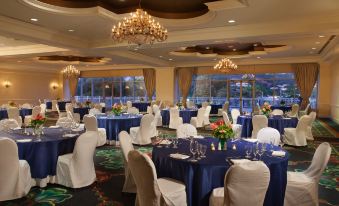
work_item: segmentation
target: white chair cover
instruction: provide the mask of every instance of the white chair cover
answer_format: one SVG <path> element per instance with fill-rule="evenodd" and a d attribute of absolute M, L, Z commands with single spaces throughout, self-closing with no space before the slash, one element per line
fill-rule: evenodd
<path fill-rule="evenodd" d="M 196 106 L 194 102 L 192 101 L 188 101 L 186 104 L 188 109 L 189 108 L 192 109 L 190 108 L 195 108 Z"/>
<path fill-rule="evenodd" d="M 204 126 L 207 125 L 209 125 L 210 124 L 209 117 L 211 110 L 211 106 L 207 106 L 204 114 L 204 121 L 203 122 Z"/>
<path fill-rule="evenodd" d="M 9 200 L 20 198 L 26 195 L 30 190 L 32 182 L 30 170 L 30 167 L 26 160 L 19 160 L 17 144 L 11 139 L 2 137 L 0 140 L 0 197 L 0 201 L 4 201 Z"/>
<path fill-rule="evenodd" d="M 177 129 L 178 126 L 182 124 L 183 124 L 183 120 L 181 116 L 180 118 L 180 114 L 178 109 L 174 107 L 171 107 L 169 113 L 170 111 L 170 117 L 169 128 L 173 129 Z"/>
<path fill-rule="evenodd" d="M 178 126 L 176 132 L 177 137 L 180 138 L 188 137 L 193 136 L 197 136 L 197 130 L 193 125 L 189 124 L 182 124 Z"/>
<path fill-rule="evenodd" d="M 257 136 L 258 142 L 262 143 L 266 143 L 271 144 L 278 146 L 280 142 L 280 134 L 278 130 L 270 127 L 266 127 L 261 129 L 260 129 L 257 134 Z"/>
<path fill-rule="evenodd" d="M 203 127 L 204 118 L 205 110 L 207 110 L 203 107 L 198 109 L 197 117 L 192 117 L 190 121 L 190 125 L 191 123 L 194 127 L 199 128 Z"/>
<path fill-rule="evenodd" d="M 0 131 L 7 131 L 11 129 L 20 128 L 16 120 L 14 119 L 2 119 L 4 120 L 0 120 Z"/>
<path fill-rule="evenodd" d="M 139 114 L 139 110 L 135 107 L 130 107 L 127 109 L 127 113 L 132 114 Z"/>
<path fill-rule="evenodd" d="M 66 127 L 74 122 L 73 121 L 71 118 L 66 117 L 62 117 L 58 119 L 56 123 L 56 126 L 65 127 Z"/>
<path fill-rule="evenodd" d="M 156 127 L 154 123 L 154 116 L 150 114 L 147 114 L 143 116 L 141 120 L 140 127 L 134 127 L 130 128 L 130 135 L 134 144 L 145 145 L 150 144 L 151 142 L 151 138 L 156 136 Z"/>
<path fill-rule="evenodd" d="M 218 109 L 218 116 L 222 116 L 223 111 L 224 112 L 228 112 L 229 107 L 229 103 L 230 102 L 226 101 L 221 109 Z"/>
<path fill-rule="evenodd" d="M 210 105 L 208 101 L 207 103 L 206 101 L 202 103 L 202 107 L 206 108 L 206 107 Z"/>
<path fill-rule="evenodd" d="M 56 176 L 56 183 L 68 187 L 75 188 L 79 188 L 91 185 L 96 179 L 96 176 L 93 159 L 95 150 L 97 143 L 97 138 L 98 133 L 93 131 L 89 131 L 84 133 L 80 135 L 76 141 L 73 153 L 64 155 L 58 157 Z"/>
<path fill-rule="evenodd" d="M 8 115 L 8 119 L 15 119 L 17 122 L 20 128 L 22 125 L 22 118 L 19 114 L 19 109 L 16 107 L 9 107 L 7 110 Z"/>
<path fill-rule="evenodd" d="M 57 113 L 58 111 L 59 118 L 66 117 L 67 117 L 67 112 L 61 112 L 57 103 L 55 106 Z"/>
<path fill-rule="evenodd" d="M 153 106 L 153 110 L 155 118 L 154 120 L 155 122 L 156 126 L 162 126 L 162 118 L 160 110 L 158 105 L 154 104 Z"/>
<path fill-rule="evenodd" d="M 41 114 L 41 108 L 40 106 L 36 106 L 34 107 L 33 107 L 32 111 L 32 115 L 29 115 L 25 116 L 25 117 L 24 121 L 25 125 L 29 125 L 32 119 L 36 118 L 38 115 L 39 114 Z"/>
<path fill-rule="evenodd" d="M 241 138 L 242 126 L 243 125 L 237 124 L 232 124 L 232 129 L 235 134 L 235 136 L 233 137 L 237 138 Z M 227 124 L 227 123 L 231 123 L 231 121 L 229 119 L 227 112 L 223 111 L 222 114 L 224 123 Z"/>
<path fill-rule="evenodd" d="M 132 102 L 131 101 L 127 101 L 126 104 L 128 109 L 132 107 Z"/>
<path fill-rule="evenodd" d="M 242 163 L 231 166 L 228 170 L 225 176 L 224 183 L 224 188 L 218 188 L 214 189 L 210 197 L 209 205 L 212 206 L 261 206 L 263 205 L 267 189 L 269 184 L 270 178 L 270 172 L 267 166 L 263 162 L 259 161 L 247 161 Z"/>
<path fill-rule="evenodd" d="M 253 115 L 252 122 L 253 127 L 252 134 L 252 138 L 257 138 L 257 134 L 259 130 L 263 128 L 268 127 L 268 118 L 264 115 L 255 115 L 254 117 Z"/>
<path fill-rule="evenodd" d="M 79 124 L 80 122 L 80 114 L 78 113 L 74 113 L 74 109 L 72 104 L 71 103 L 67 103 L 66 105 L 66 109 L 65 107 L 67 113 L 71 113 L 74 121 L 78 122 Z"/>
<path fill-rule="evenodd" d="M 222 112 L 223 120 L 225 124 L 229 122 L 231 123 L 231 121 L 229 119 L 227 112 L 224 111 Z"/>
<path fill-rule="evenodd" d="M 94 116 L 98 114 L 102 114 L 102 112 L 96 108 L 93 108 L 89 110 L 89 114 L 91 115 L 95 115 Z"/>
<path fill-rule="evenodd" d="M 309 140 L 314 140 L 314 138 L 312 132 L 312 126 L 316 118 L 316 112 L 311 112 L 309 115 L 310 119 L 311 117 L 311 122 L 310 120 L 309 125 L 307 129 L 307 134 L 306 139 Z"/>
<path fill-rule="evenodd" d="M 232 109 L 231 111 L 231 115 L 233 123 L 236 124 L 237 122 L 238 117 L 240 116 L 240 111 L 237 109 Z"/>
<path fill-rule="evenodd" d="M 168 178 L 163 178 L 157 179 L 157 176 L 154 164 L 148 156 L 143 154 L 136 150 L 134 150 L 129 152 L 128 157 L 129 166 L 135 182 L 137 187 L 136 205 L 141 206 L 187 206 L 186 199 L 185 185 L 178 181 Z"/>
<path fill-rule="evenodd" d="M 93 108 L 95 108 L 99 110 L 100 111 L 102 111 L 103 106 L 102 108 L 101 104 L 102 103 L 98 104 L 95 104 Z"/>
<path fill-rule="evenodd" d="M 122 192 L 132 193 L 136 193 L 136 186 L 131 172 L 128 163 L 128 153 L 134 149 L 130 135 L 125 131 L 121 131 L 119 134 L 119 139 L 121 148 L 123 155 L 124 162 L 125 178 L 124 186 L 123 187 Z"/>
<path fill-rule="evenodd" d="M 28 103 L 24 103 L 21 107 L 21 108 L 28 109 L 32 109 L 32 105 Z"/>
<path fill-rule="evenodd" d="M 301 117 L 296 128 L 285 128 L 284 131 L 283 140 L 285 144 L 296 146 L 306 146 L 307 144 L 306 138 L 307 136 L 307 131 L 310 124 L 310 121 L 312 121 L 311 117 L 307 116 L 309 115 L 305 115 Z"/>
<path fill-rule="evenodd" d="M 331 146 L 326 141 L 318 146 L 313 157 L 312 162 L 308 169 L 303 172 L 287 172 L 287 183 L 285 195 L 284 204 L 285 206 L 306 205 L 304 206 L 313 205 L 319 205 L 318 194 L 318 187 L 320 178 L 328 163 L 331 153 Z"/>
<path fill-rule="evenodd" d="M 274 109 L 272 112 L 272 115 L 278 115 L 283 116 L 284 114 L 283 110 L 278 109 Z"/>
<path fill-rule="evenodd" d="M 292 107 L 291 111 L 287 113 L 287 116 L 290 117 L 296 117 L 297 118 L 298 117 L 299 109 L 299 105 L 297 104 L 293 104 Z"/>
<path fill-rule="evenodd" d="M 147 106 L 147 114 L 153 114 L 153 111 L 151 106 Z"/>
<path fill-rule="evenodd" d="M 47 108 L 46 104 L 42 103 L 41 105 L 40 103 L 41 114 L 44 118 L 45 117 L 46 109 Z"/>
<path fill-rule="evenodd" d="M 102 102 L 98 104 L 103 108 L 106 107 L 106 104 Z"/>
<path fill-rule="evenodd" d="M 57 110 L 58 105 L 58 101 L 57 100 L 53 100 L 51 101 L 52 105 L 52 111 L 57 111 L 58 109 Z"/>
<path fill-rule="evenodd" d="M 98 128 L 97 124 L 97 120 L 95 116 L 91 115 L 85 115 L 83 119 L 85 125 L 86 131 L 93 131 L 98 132 L 97 146 L 101 146 L 106 144 L 107 140 L 106 133 L 106 129 L 104 128 Z"/>
<path fill-rule="evenodd" d="M 299 117 L 302 117 L 303 115 L 307 115 L 310 108 L 310 103 L 306 106 L 305 110 L 301 110 L 299 113 Z"/>

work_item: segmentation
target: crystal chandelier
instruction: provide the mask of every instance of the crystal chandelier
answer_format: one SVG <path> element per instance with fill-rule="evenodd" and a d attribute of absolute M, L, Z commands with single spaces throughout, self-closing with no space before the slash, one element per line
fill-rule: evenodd
<path fill-rule="evenodd" d="M 65 67 L 61 72 L 65 78 L 76 78 L 80 76 L 80 71 L 76 69 L 73 65 L 69 65 Z"/>
<path fill-rule="evenodd" d="M 149 15 L 145 10 L 144 12 L 141 8 L 136 10 L 134 13 L 130 13 L 130 17 L 128 18 L 125 17 L 122 22 L 119 22 L 118 26 L 113 26 L 112 33 L 112 39 L 117 42 L 121 42 L 126 40 L 130 43 L 134 43 L 138 45 L 147 44 L 152 44 L 156 41 L 161 42 L 166 40 L 168 36 L 167 33 L 167 29 L 166 29 L 153 19 L 151 15 Z M 139 5 L 140 7 L 140 2 Z"/>
<path fill-rule="evenodd" d="M 221 59 L 214 67 L 214 70 L 216 70 L 227 73 L 233 71 L 237 69 L 237 65 L 233 63 L 230 59 L 226 58 Z"/>

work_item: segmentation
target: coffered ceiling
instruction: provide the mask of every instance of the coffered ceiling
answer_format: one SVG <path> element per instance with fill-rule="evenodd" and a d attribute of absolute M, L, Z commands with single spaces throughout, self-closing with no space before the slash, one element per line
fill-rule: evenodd
<path fill-rule="evenodd" d="M 212 66 L 219 57 L 179 56 L 170 53 L 186 47 L 194 47 L 198 45 L 227 45 L 236 44 L 247 45 L 257 41 L 264 45 L 283 45 L 289 48 L 274 52 L 258 53 L 254 55 L 245 55 L 241 58 L 234 59 L 235 63 L 242 64 L 286 63 L 325 60 L 331 55 L 338 54 L 338 37 L 331 40 L 324 49 L 320 52 L 329 40 L 339 34 L 339 2 L 335 0 L 246 0 L 228 0 L 210 1 L 198 0 L 182 1 L 164 0 L 160 1 L 152 0 L 142 0 L 141 6 L 150 11 L 155 11 L 156 20 L 168 28 L 169 36 L 165 42 L 138 47 L 134 45 L 116 44 L 110 37 L 112 26 L 118 22 L 136 7 L 137 0 L 109 0 L 96 1 L 86 0 L 88 6 L 67 6 L 56 3 L 52 5 L 50 0 L 2 0 L 0 10 L 0 68 L 9 69 L 37 69 L 51 71 L 59 70 L 67 63 L 61 61 L 53 62 L 37 61 L 37 56 L 59 56 L 102 57 L 108 60 L 99 64 L 77 61 L 78 68 L 85 70 L 107 69 L 182 66 Z M 80 3 L 80 1 L 56 0 L 52 2 Z M 112 5 L 110 9 L 102 3 L 97 6 L 92 2 L 105 2 Z M 177 17 L 169 16 L 177 6 Z M 194 15 L 189 18 L 181 14 Z M 187 2 L 181 4 L 174 2 Z M 201 7 L 203 12 L 198 12 Z"/>

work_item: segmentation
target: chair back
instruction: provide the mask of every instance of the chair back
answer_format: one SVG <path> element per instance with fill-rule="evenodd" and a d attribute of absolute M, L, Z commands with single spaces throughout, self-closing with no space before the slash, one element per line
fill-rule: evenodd
<path fill-rule="evenodd" d="M 58 111 L 58 101 L 57 100 L 53 100 L 51 101 L 52 105 L 52 111 Z"/>
<path fill-rule="evenodd" d="M 205 118 L 209 118 L 209 117 L 211 110 L 211 106 L 207 105 L 209 106 L 206 106 L 206 109 L 204 115 Z"/>
<path fill-rule="evenodd" d="M 284 114 L 283 110 L 278 109 L 274 109 L 272 112 L 272 115 L 280 115 L 280 116 L 284 115 Z"/>
<path fill-rule="evenodd" d="M 195 103 L 193 101 L 189 101 L 186 103 L 188 109 L 189 108 L 194 108 L 195 107 Z"/>
<path fill-rule="evenodd" d="M 121 148 L 123 155 L 124 160 L 127 164 L 128 160 L 128 153 L 133 150 L 134 150 L 133 143 L 132 145 L 132 140 L 129 134 L 125 131 L 121 131 L 119 134 L 119 139 Z"/>
<path fill-rule="evenodd" d="M 139 138 L 139 143 L 142 144 L 147 144 L 151 143 L 151 138 L 155 136 L 156 136 L 156 126 L 154 122 L 154 116 L 150 114 L 147 114 L 142 117 L 138 134 L 137 135 L 138 140 Z"/>
<path fill-rule="evenodd" d="M 132 102 L 130 101 L 128 101 L 126 102 L 127 108 L 131 108 L 132 106 Z"/>
<path fill-rule="evenodd" d="M 252 138 L 257 138 L 257 134 L 259 130 L 263 128 L 268 127 L 268 118 L 264 115 L 255 115 L 254 117 L 253 115 L 252 122 L 253 127 L 252 134 Z"/>
<path fill-rule="evenodd" d="M 32 110 L 32 117 L 33 119 L 37 117 L 41 112 L 41 107 L 39 106 L 34 106 Z"/>
<path fill-rule="evenodd" d="M 127 109 L 127 113 L 132 114 L 139 114 L 139 110 L 135 107 L 131 107 Z"/>
<path fill-rule="evenodd" d="M 147 114 L 153 114 L 153 111 L 151 106 L 147 106 Z"/>
<path fill-rule="evenodd" d="M 86 131 L 98 131 L 97 120 L 95 116 L 93 115 L 85 115 L 83 118 L 84 126 L 85 124 Z"/>
<path fill-rule="evenodd" d="M 290 114 L 291 117 L 297 117 L 299 110 L 299 105 L 297 104 L 293 104 L 292 107 Z"/>
<path fill-rule="evenodd" d="M 306 136 L 307 132 L 307 128 L 310 124 L 311 120 L 312 121 L 311 117 L 307 116 L 309 115 L 305 115 L 301 117 L 297 125 L 296 129 L 297 137 L 304 136 Z"/>
<path fill-rule="evenodd" d="M 237 120 L 240 115 L 240 111 L 237 109 L 232 109 L 231 111 L 231 115 L 233 123 L 234 124 L 238 123 L 237 122 Z"/>
<path fill-rule="evenodd" d="M 180 114 L 179 110 L 175 107 L 171 107 L 173 108 L 170 108 L 170 119 L 175 120 L 179 119 L 180 115 Z"/>
<path fill-rule="evenodd" d="M 31 104 L 28 103 L 24 103 L 21 107 L 21 108 L 28 109 L 32 109 L 32 108 Z"/>
<path fill-rule="evenodd" d="M 19 116 L 19 109 L 16 107 L 9 107 L 7 110 L 9 120 L 10 119 L 17 119 Z"/>
<path fill-rule="evenodd" d="M 315 121 L 316 117 L 316 112 L 310 112 L 309 117 L 310 117 L 312 121 L 310 122 L 313 123 Z"/>
<path fill-rule="evenodd" d="M 155 104 L 152 106 L 152 109 L 154 113 L 155 114 L 159 112 L 160 112 L 159 106 Z"/>
<path fill-rule="evenodd" d="M 71 103 L 67 103 L 65 107 L 67 113 L 68 112 L 69 112 L 73 114 L 74 112 L 73 105 Z"/>
<path fill-rule="evenodd" d="M 46 110 L 46 104 L 42 103 L 41 105 L 40 103 L 41 113 L 44 114 L 45 114 Z"/>
<path fill-rule="evenodd" d="M 18 128 L 19 126 L 18 122 L 14 119 L 2 119 L 4 120 L 0 120 L 0 131 L 7 131 L 11 129 Z"/>
<path fill-rule="evenodd" d="M 263 162 L 259 161 L 250 161 L 239 164 L 236 164 L 230 167 L 227 172 L 225 176 L 224 183 L 224 205 L 231 206 L 247 205 L 254 206 L 261 206 L 263 205 L 267 189 L 269 184 L 270 178 L 270 172 L 267 166 Z M 250 198 L 243 198 L 245 197 L 252 197 Z"/>
<path fill-rule="evenodd" d="M 101 107 L 102 108 L 106 107 L 106 104 L 103 102 L 99 103 L 99 104 Z"/>
<path fill-rule="evenodd" d="M 222 110 L 226 112 L 228 112 L 229 107 L 229 103 L 230 102 L 226 101 L 223 106 Z"/>
<path fill-rule="evenodd" d="M 272 144 L 278 146 L 280 142 L 280 134 L 278 130 L 270 127 L 267 127 L 260 129 L 257 134 L 257 138 L 259 143 L 265 143 Z"/>
<path fill-rule="evenodd" d="M 101 114 L 101 110 L 100 112 L 97 108 L 93 108 L 89 110 L 89 114 L 92 115 Z"/>
<path fill-rule="evenodd" d="M 180 138 L 193 136 L 197 136 L 197 130 L 193 125 L 189 124 L 182 124 L 178 126 L 176 132 L 177 137 Z"/>
<path fill-rule="evenodd" d="M 202 107 L 198 109 L 197 118 L 197 123 L 198 125 L 202 125 L 203 121 L 204 121 L 204 117 L 206 109 L 207 108 Z"/>
<path fill-rule="evenodd" d="M 94 107 L 95 108 L 99 110 L 100 111 L 102 111 L 103 106 L 102 108 L 101 104 L 102 103 L 98 104 L 95 104 Z"/>
<path fill-rule="evenodd" d="M 157 180 L 157 176 L 154 164 L 148 156 L 143 154 L 136 150 L 131 150 L 128 155 L 128 160 L 129 166 L 131 170 L 132 175 L 137 187 L 137 201 L 139 206 L 157 206 L 161 205 L 161 194 Z"/>
<path fill-rule="evenodd" d="M 202 107 L 206 107 L 210 104 L 206 101 L 202 103 Z"/>
<path fill-rule="evenodd" d="M 228 115 L 226 111 L 223 111 L 222 114 L 224 123 L 226 124 L 226 123 L 230 122 Z"/>

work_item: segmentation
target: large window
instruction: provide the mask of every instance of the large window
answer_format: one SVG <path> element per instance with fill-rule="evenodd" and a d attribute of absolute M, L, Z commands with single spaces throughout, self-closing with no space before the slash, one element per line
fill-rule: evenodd
<path fill-rule="evenodd" d="M 145 85 L 143 76 L 127 76 L 125 77 L 97 78 L 80 78 L 78 84 L 76 100 L 82 102 L 88 100 L 95 102 L 104 102 L 110 106 L 114 103 L 120 102 L 125 102 L 129 100 L 134 101 L 140 101 L 147 100 L 147 94 L 145 89 Z"/>

